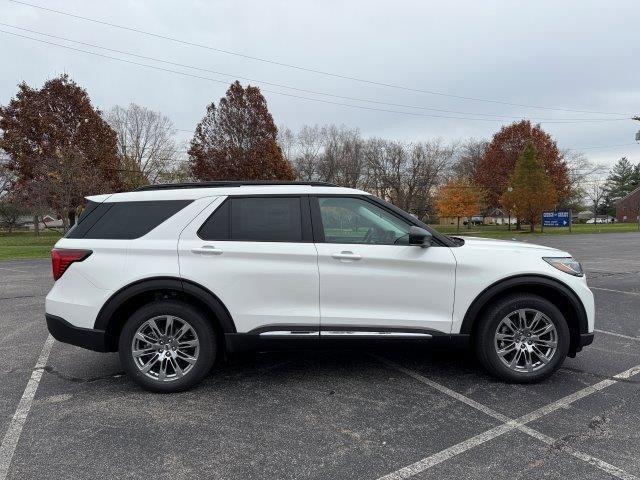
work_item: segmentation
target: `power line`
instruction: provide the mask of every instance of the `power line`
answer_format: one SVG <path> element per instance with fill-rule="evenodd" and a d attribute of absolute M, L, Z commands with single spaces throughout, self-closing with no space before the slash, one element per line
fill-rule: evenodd
<path fill-rule="evenodd" d="M 9 0 L 11 2 L 54 13 L 119 29 L 149 36 L 173 42 L 252 60 L 321 75 L 373 85 L 386 87 L 401 90 L 459 99 L 464 100 L 538 109 L 578 113 L 631 116 L 631 114 L 551 107 L 516 103 L 503 101 L 458 95 L 435 91 L 420 89 L 394 84 L 320 70 L 282 62 L 218 48 L 147 31 L 114 23 L 57 10 L 17 0 Z"/>
<path fill-rule="evenodd" d="M 628 144 L 608 145 L 602 146 L 598 146 L 576 147 L 568 148 L 565 150 L 581 150 L 592 149 L 611 148 L 622 147 L 626 146 L 639 145 L 636 143 L 626 143 Z"/>
<path fill-rule="evenodd" d="M 320 103 L 342 106 L 350 108 L 362 109 L 370 111 L 375 111 L 421 117 L 476 121 L 502 122 L 501 120 L 485 118 L 476 118 L 453 116 L 420 113 L 386 109 L 344 103 L 298 95 L 265 89 L 262 89 L 263 92 Z M 94 52 L 52 42 L 0 29 L 0 33 L 4 33 L 10 35 L 31 40 L 37 42 L 56 46 L 70 50 L 121 62 L 193 78 L 196 78 L 222 84 L 229 85 L 226 81 L 156 66 Z M 565 124 L 588 123 L 595 123 L 603 120 L 554 120 L 541 122 L 547 124 Z"/>
<path fill-rule="evenodd" d="M 424 110 L 463 115 L 470 115 L 518 120 L 524 118 L 521 116 L 515 116 L 485 113 L 478 113 L 441 109 L 430 107 L 394 103 L 342 95 L 338 95 L 324 92 L 300 88 L 278 83 L 241 76 L 200 67 L 157 58 L 102 46 L 55 35 L 0 22 L 0 26 L 3 26 L 81 45 L 153 61 L 179 67 L 201 71 L 252 82 L 260 83 L 310 94 L 323 96 L 352 101 L 370 103 L 380 105 L 404 108 Z M 592 122 L 625 121 L 630 118 L 566 118 L 562 121 Z M 555 121 L 558 119 L 550 118 L 528 118 L 529 120 L 538 121 Z"/>

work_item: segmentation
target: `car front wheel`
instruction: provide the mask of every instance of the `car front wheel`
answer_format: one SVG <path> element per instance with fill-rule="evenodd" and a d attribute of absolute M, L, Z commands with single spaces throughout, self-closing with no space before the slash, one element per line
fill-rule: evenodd
<path fill-rule="evenodd" d="M 507 381 L 518 383 L 529 383 L 539 381 L 547 377 L 560 367 L 566 357 L 569 348 L 570 334 L 565 318 L 557 307 L 542 297 L 526 294 L 519 294 L 510 296 L 496 302 L 486 311 L 476 335 L 476 351 L 479 359 L 486 369 L 494 375 Z"/>
<path fill-rule="evenodd" d="M 200 382 L 209 371 L 215 359 L 216 351 L 215 333 L 210 323 L 199 310 L 183 302 L 172 300 L 163 300 L 143 306 L 132 315 L 123 328 L 119 342 L 119 351 L 121 362 L 131 377 L 145 389 L 156 392 L 167 393 L 185 390 Z"/>

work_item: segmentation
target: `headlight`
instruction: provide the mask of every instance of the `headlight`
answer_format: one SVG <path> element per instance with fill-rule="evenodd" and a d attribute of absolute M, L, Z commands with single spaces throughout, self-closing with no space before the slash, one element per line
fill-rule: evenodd
<path fill-rule="evenodd" d="M 584 275 L 583 270 L 581 265 L 578 261 L 571 257 L 542 257 L 545 261 L 555 268 L 564 272 L 568 274 L 580 277 Z"/>

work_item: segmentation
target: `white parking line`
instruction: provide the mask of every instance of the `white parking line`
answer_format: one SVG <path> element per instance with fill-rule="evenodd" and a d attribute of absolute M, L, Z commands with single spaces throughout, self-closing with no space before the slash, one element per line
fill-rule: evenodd
<path fill-rule="evenodd" d="M 640 365 L 632 368 L 615 376 L 583 389 L 516 419 L 512 419 L 478 402 L 433 381 L 419 373 L 401 366 L 383 357 L 372 355 L 383 363 L 415 379 L 504 423 L 484 432 L 380 478 L 377 480 L 398 480 L 411 477 L 457 455 L 489 441 L 510 431 L 516 429 L 537 439 L 549 445 L 557 445 L 556 440 L 525 425 L 566 406 L 574 402 L 616 383 L 616 379 L 626 379 L 640 372 Z M 561 445 L 561 450 L 604 471 L 609 474 L 624 480 L 639 480 L 635 476 L 602 460 L 568 446 Z"/>
<path fill-rule="evenodd" d="M 22 430 L 30 410 L 36 392 L 49 356 L 54 340 L 52 336 L 48 335 L 20 401 L 0 446 L 0 480 L 5 480 L 7 476 Z"/>
<path fill-rule="evenodd" d="M 612 292 L 625 294 L 634 295 L 640 296 L 640 292 L 632 292 L 619 290 L 597 287 L 590 286 L 589 288 L 592 290 L 598 290 Z"/>
<path fill-rule="evenodd" d="M 640 337 L 638 337 L 630 336 L 613 332 L 606 331 L 597 329 L 594 329 L 594 331 L 600 333 L 618 337 L 628 339 L 639 341 L 640 341 Z"/>

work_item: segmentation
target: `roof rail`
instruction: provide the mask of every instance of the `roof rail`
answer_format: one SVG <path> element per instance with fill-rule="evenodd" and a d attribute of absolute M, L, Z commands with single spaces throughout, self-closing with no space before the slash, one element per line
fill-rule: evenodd
<path fill-rule="evenodd" d="M 292 185 L 315 186 L 321 186 L 336 187 L 337 185 L 327 182 L 315 182 L 293 181 L 252 181 L 215 181 L 193 182 L 158 184 L 148 185 L 137 188 L 135 191 L 147 191 L 173 189 L 204 188 L 219 188 L 230 187 L 253 186 L 273 186 Z"/>

